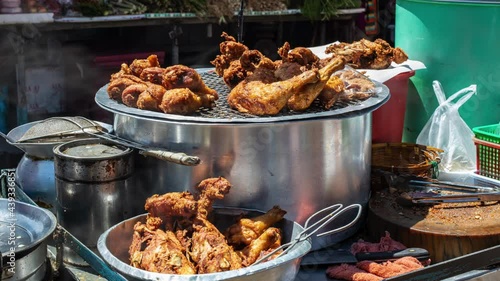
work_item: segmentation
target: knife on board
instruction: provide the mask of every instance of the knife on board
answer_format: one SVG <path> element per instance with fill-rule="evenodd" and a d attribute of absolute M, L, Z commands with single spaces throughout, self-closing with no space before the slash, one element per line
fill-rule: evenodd
<path fill-rule="evenodd" d="M 372 252 L 367 252 L 352 254 L 349 250 L 341 249 L 329 249 L 310 252 L 302 258 L 301 265 L 302 266 L 314 265 L 339 264 L 345 263 L 350 264 L 356 263 L 360 261 L 367 260 L 378 262 L 391 261 L 404 257 L 410 256 L 422 261 L 429 259 L 430 255 L 426 249 L 418 248 L 406 248 L 408 249 L 394 251 Z"/>

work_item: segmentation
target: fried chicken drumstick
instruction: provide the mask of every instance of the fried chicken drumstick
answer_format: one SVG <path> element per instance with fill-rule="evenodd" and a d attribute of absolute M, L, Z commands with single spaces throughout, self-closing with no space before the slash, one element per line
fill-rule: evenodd
<path fill-rule="evenodd" d="M 281 242 L 281 231 L 271 225 L 282 219 L 285 211 L 275 207 L 264 215 L 251 219 L 243 219 L 236 225 L 231 226 L 225 233 L 232 233 L 233 237 L 238 236 L 238 226 L 243 231 L 244 243 L 240 250 L 235 250 L 236 243 L 242 244 L 234 239 L 235 243 L 229 243 L 225 236 L 210 222 L 208 217 L 212 209 L 213 202 L 224 198 L 231 188 L 231 184 L 224 177 L 204 179 L 197 187 L 199 194 L 194 195 L 189 192 L 175 192 L 152 196 L 146 200 L 145 208 L 148 212 L 146 223 L 138 222 L 134 227 L 134 232 L 132 242 L 129 248 L 130 262 L 132 266 L 154 272 L 177 274 L 198 274 L 219 272 L 236 269 L 250 265 L 261 256 L 280 246 Z"/>

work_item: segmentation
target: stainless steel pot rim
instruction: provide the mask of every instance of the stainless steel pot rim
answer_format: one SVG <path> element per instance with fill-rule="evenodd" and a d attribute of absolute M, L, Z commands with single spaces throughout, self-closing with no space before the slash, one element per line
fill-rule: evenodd
<path fill-rule="evenodd" d="M 106 240 L 110 232 L 115 228 L 126 221 L 135 220 L 142 217 L 144 217 L 148 214 L 143 214 L 131 218 L 120 223 L 112 227 L 103 233 L 99 238 L 97 244 L 98 251 L 107 263 L 119 272 L 145 280 L 197 281 L 224 280 L 241 276 L 251 275 L 263 271 L 280 266 L 286 263 L 292 262 L 296 259 L 300 258 L 310 251 L 312 245 L 310 239 L 297 243 L 293 250 L 282 256 L 270 261 L 261 263 L 256 265 L 240 269 L 217 273 L 190 275 L 179 275 L 155 273 L 136 268 L 133 267 L 123 262 L 112 254 L 108 249 L 106 245 Z M 224 209 L 235 209 L 243 211 L 253 211 L 262 212 L 254 209 L 236 208 L 228 208 L 224 207 Z M 293 222 L 295 226 L 299 227 L 301 231 L 303 228 L 300 224 Z"/>
<path fill-rule="evenodd" d="M 24 252 L 24 253 L 36 247 L 51 235 L 54 231 L 57 225 L 57 220 L 54 214 L 47 210 L 37 206 L 18 201 L 14 201 L 4 198 L 0 198 L 0 203 L 2 215 L 7 217 L 6 221 L 10 223 L 14 222 L 16 226 L 26 230 L 30 236 L 31 240 L 28 245 L 26 245 L 21 248 L 17 248 L 16 253 Z M 23 225 L 24 221 L 18 218 L 20 212 L 26 212 L 23 214 L 27 216 L 31 215 L 28 222 Z M 8 255 L 10 251 L 2 251 L 2 258 Z M 12 221 L 10 212 L 12 210 L 15 221 Z M 13 209 L 6 209 L 13 206 Z M 30 215 L 27 211 L 33 212 Z M 21 239 L 21 237 L 16 237 L 16 239 Z M 13 203 L 14 205 L 9 205 L 9 203 Z M 43 222 L 40 219 L 42 216 Z M 3 231 L 9 231 L 4 229 Z M 15 234 L 19 236 L 19 233 Z"/>
<path fill-rule="evenodd" d="M 54 156 L 64 159 L 76 160 L 81 161 L 91 161 L 93 162 L 103 160 L 120 159 L 132 153 L 133 149 L 132 148 L 116 144 L 112 142 L 97 138 L 87 138 L 83 139 L 75 140 L 67 142 L 54 146 L 53 150 Z M 87 144 L 107 144 L 119 147 L 123 152 L 115 155 L 108 155 L 104 157 L 85 157 L 69 155 L 62 152 L 66 148 L 73 147 L 77 145 L 84 145 Z"/>
<path fill-rule="evenodd" d="M 97 92 L 95 98 L 97 105 L 107 111 L 117 114 L 126 115 L 131 117 L 148 119 L 154 121 L 174 121 L 185 122 L 208 123 L 271 123 L 287 121 L 293 121 L 308 120 L 322 118 L 347 118 L 362 115 L 374 111 L 388 101 L 390 97 L 390 92 L 387 86 L 379 82 L 371 80 L 376 86 L 376 95 L 365 100 L 353 103 L 343 107 L 326 110 L 300 112 L 291 114 L 272 116 L 256 116 L 248 114 L 243 114 L 229 108 L 225 101 L 227 93 L 223 94 L 219 93 L 220 97 L 216 102 L 217 106 L 207 112 L 213 111 L 224 112 L 216 114 L 222 116 L 215 118 L 210 116 L 213 114 L 208 114 L 201 112 L 197 115 L 190 116 L 169 114 L 130 107 L 109 98 L 107 91 L 107 84 L 100 88 Z"/>

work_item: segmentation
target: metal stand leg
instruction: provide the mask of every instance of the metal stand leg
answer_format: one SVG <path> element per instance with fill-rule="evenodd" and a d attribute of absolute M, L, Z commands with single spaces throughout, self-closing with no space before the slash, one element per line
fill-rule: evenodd
<path fill-rule="evenodd" d="M 173 40 L 172 45 L 172 65 L 179 64 L 179 47 L 178 38 L 182 33 L 182 28 L 176 24 L 174 24 L 172 29 L 173 30 L 169 32 L 169 37 Z"/>

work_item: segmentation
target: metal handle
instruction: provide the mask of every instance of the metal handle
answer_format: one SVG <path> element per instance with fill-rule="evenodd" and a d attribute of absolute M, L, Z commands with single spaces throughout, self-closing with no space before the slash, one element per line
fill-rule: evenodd
<path fill-rule="evenodd" d="M 150 149 L 146 150 L 139 150 L 139 154 L 146 156 L 149 156 L 154 157 L 158 159 L 188 166 L 193 166 L 197 165 L 201 162 L 200 161 L 199 157 L 186 155 L 185 153 L 178 153 L 161 150 L 155 149 Z"/>

